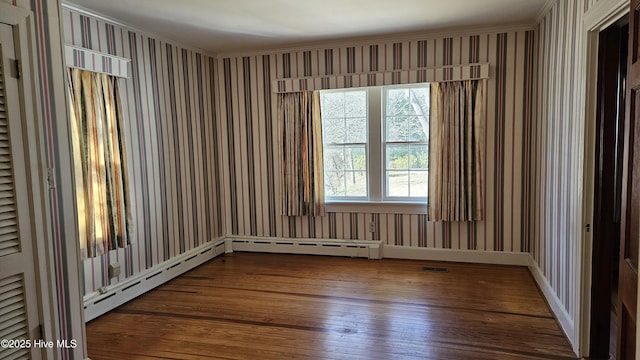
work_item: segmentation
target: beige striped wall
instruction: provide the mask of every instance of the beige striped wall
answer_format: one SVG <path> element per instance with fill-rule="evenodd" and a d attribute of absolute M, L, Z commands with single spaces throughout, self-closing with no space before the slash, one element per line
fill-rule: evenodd
<path fill-rule="evenodd" d="M 557 1 L 533 31 L 528 29 L 450 36 L 425 36 L 386 42 L 321 47 L 296 51 L 279 51 L 221 56 L 217 61 L 193 51 L 65 10 L 63 14 L 66 43 L 134 58 L 138 76 L 124 81 L 130 118 L 145 120 L 132 126 L 127 142 L 135 150 L 136 230 L 140 240 L 128 250 L 117 250 L 101 258 L 84 261 L 83 272 L 85 294 L 109 283 L 105 276 L 108 263 L 115 260 L 126 263 L 123 279 L 189 249 L 213 237 L 226 235 L 305 238 L 310 237 L 361 240 L 381 239 L 385 244 L 413 248 L 470 249 L 480 251 L 530 252 L 572 320 L 577 317 L 577 262 L 571 252 L 580 238 L 582 162 L 583 129 L 578 114 L 578 105 L 573 90 L 579 82 L 575 58 L 581 42 L 578 30 L 582 14 L 598 2 L 594 0 Z M 431 223 L 422 215 L 372 211 L 330 213 L 325 216 L 288 218 L 279 215 L 278 124 L 270 82 L 277 79 L 428 67 L 484 61 L 491 64 L 487 87 L 486 220 L 474 223 Z M 192 217 L 204 214 L 209 205 L 210 227 Z M 204 186 L 209 186 L 206 198 L 193 196 Z M 367 232 L 369 220 L 378 224 L 374 233 Z M 203 132 L 207 135 L 198 142 L 189 141 Z"/>
<path fill-rule="evenodd" d="M 128 123 L 125 142 L 129 158 L 134 230 L 133 244 L 125 249 L 113 250 L 103 256 L 85 260 L 82 267 L 84 294 L 92 293 L 103 286 L 114 284 L 212 240 L 224 235 L 219 164 L 219 149 L 216 139 L 218 130 L 215 119 L 216 90 L 215 86 L 216 64 L 214 58 L 100 20 L 64 9 L 63 16 L 65 42 L 69 44 L 131 59 L 130 78 L 119 80 L 124 103 L 124 115 Z M 108 279 L 108 265 L 114 262 L 122 263 L 122 272 L 118 278 Z"/>
<path fill-rule="evenodd" d="M 36 98 L 31 99 L 34 103 L 38 124 L 42 132 L 42 139 L 29 139 L 32 145 L 39 140 L 43 157 L 41 166 L 52 169 L 56 187 L 43 194 L 43 201 L 46 205 L 46 218 L 42 226 L 45 232 L 43 242 L 45 247 L 37 249 L 43 278 L 40 278 L 42 308 L 45 314 L 39 314 L 48 320 L 41 325 L 47 340 L 78 340 L 78 346 L 74 348 L 57 348 L 45 350 L 45 357 L 60 359 L 84 359 L 86 355 L 83 338 L 84 334 L 84 325 L 82 319 L 82 303 L 79 294 L 77 271 L 77 237 L 74 231 L 74 218 L 75 206 L 68 195 L 74 193 L 70 185 L 71 164 L 68 155 L 70 150 L 63 73 L 64 63 L 62 54 L 63 48 L 59 14 L 60 0 L 0 0 L 0 2 L 31 11 L 33 16 L 35 48 L 34 59 L 24 59 L 22 64 L 25 73 L 31 71 L 36 83 Z M 51 265 L 44 259 L 51 259 Z"/>
<path fill-rule="evenodd" d="M 108 283 L 104 278 L 105 266 L 113 258 L 126 260 L 125 277 L 208 239 L 202 235 L 214 237 L 226 234 L 296 237 L 380 238 L 387 243 L 410 247 L 461 248 L 530 252 L 573 320 L 577 317 L 575 284 L 579 280 L 578 261 L 570 251 L 580 239 L 581 183 L 583 128 L 574 90 L 582 88 L 572 59 L 580 52 L 581 15 L 596 4 L 597 0 L 561 0 L 543 17 L 534 34 L 526 31 L 507 31 L 504 46 L 498 33 L 478 34 L 481 48 L 479 60 L 492 63 L 492 81 L 488 84 L 487 201 L 487 220 L 476 224 L 431 224 L 419 215 L 370 212 L 330 214 L 323 219 L 285 218 L 278 215 L 275 120 L 266 82 L 283 76 L 303 76 L 307 70 L 316 75 L 324 73 L 326 49 L 336 72 L 366 71 L 370 65 L 369 45 L 378 45 L 379 69 L 393 69 L 393 43 L 367 44 L 289 52 L 268 52 L 258 55 L 220 57 L 220 66 L 205 56 L 113 25 L 116 55 L 136 54 L 138 92 L 130 79 L 124 82 L 132 118 L 144 120 L 132 127 L 127 146 L 135 147 L 136 229 L 139 240 L 128 253 L 119 251 L 83 264 L 84 293 Z M 72 238 L 74 204 L 69 200 L 66 169 L 70 171 L 64 100 L 61 47 L 58 27 L 59 1 L 0 0 L 35 12 L 38 57 L 34 62 L 38 76 L 47 167 L 56 169 L 57 188 L 48 194 L 51 250 L 55 259 L 56 318 L 53 332 L 62 339 L 82 338 L 82 327 L 73 266 L 74 248 L 65 241 Z M 438 55 L 448 41 L 457 61 L 463 61 L 467 54 L 468 37 L 433 37 L 425 33 L 429 62 L 441 62 Z M 74 29 L 64 28 L 66 43 L 83 44 L 80 15 L 62 11 L 64 25 L 75 23 Z M 92 48 L 105 49 L 107 23 L 89 18 L 88 26 Z M 395 66 L 412 66 L 425 60 L 417 56 L 417 41 L 401 41 L 403 57 Z M 204 141 L 190 143 L 187 129 L 193 124 L 207 134 Z M 194 222 L 188 213 L 199 215 L 209 204 L 210 228 Z M 83 348 L 57 351 L 62 358 L 83 358 Z M 534 62 L 524 48 L 527 37 L 537 43 Z M 369 219 L 377 220 L 379 225 L 375 234 L 363 232 Z M 209 195 L 194 200 L 194 189 L 208 185 Z M 160 143 L 180 150 L 177 157 L 159 150 Z M 504 49 L 505 63 L 497 67 L 498 49 Z M 154 62 L 149 58 L 151 43 L 160 55 Z M 190 95 L 202 93 L 206 111 L 200 113 L 200 99 Z M 521 86 L 531 73 L 536 74 L 530 87 Z M 356 55 L 356 63 L 347 62 L 347 51 Z M 504 70 L 501 85 L 494 79 L 499 70 Z M 147 194 L 139 193 L 145 181 L 149 185 Z M 304 58 L 311 60 L 312 67 L 304 69 Z M 164 183 L 159 182 L 161 168 L 164 172 Z M 175 98 L 176 112 L 169 105 Z M 495 115 L 504 106 L 503 117 Z M 285 63 L 293 64 L 285 74 Z"/>
<path fill-rule="evenodd" d="M 584 11 L 585 13 L 589 11 L 592 7 L 596 5 L 603 0 L 584 0 Z"/>
<path fill-rule="evenodd" d="M 586 33 L 583 29 L 583 19 L 598 1 L 592 0 L 557 1 L 541 19 L 537 31 L 540 40 L 538 56 L 539 61 L 537 98 L 538 117 L 534 129 L 534 140 L 532 185 L 533 197 L 531 221 L 533 245 L 531 253 L 537 265 L 565 310 L 569 322 L 567 330 L 574 343 L 574 347 L 578 347 L 580 311 L 580 286 L 583 269 L 581 255 L 583 232 L 583 175 L 585 159 L 585 84 L 586 64 L 585 39 Z"/>
<path fill-rule="evenodd" d="M 519 252 L 528 252 L 531 246 L 527 221 L 529 208 L 528 182 L 530 167 L 531 128 L 535 110 L 534 105 L 535 31 L 527 29 L 496 32 L 449 36 L 431 36 L 427 33 L 414 38 L 380 43 L 355 43 L 351 46 L 323 47 L 297 51 L 281 51 L 219 57 L 218 70 L 222 134 L 222 147 L 229 151 L 222 153 L 225 174 L 229 174 L 225 194 L 229 216 L 226 224 L 229 234 L 245 236 L 299 238 L 333 238 L 353 240 L 381 240 L 386 244 L 414 248 L 437 248 Z M 275 100 L 269 84 L 276 79 L 331 75 L 463 64 L 471 62 L 491 63 L 486 100 L 486 219 L 475 223 L 456 223 L 428 222 L 425 215 L 381 212 L 374 207 L 360 212 L 330 213 L 323 217 L 285 217 L 280 215 L 280 166 L 278 158 L 278 119 L 275 112 Z M 367 232 L 370 220 L 378 224 L 374 233 Z"/>

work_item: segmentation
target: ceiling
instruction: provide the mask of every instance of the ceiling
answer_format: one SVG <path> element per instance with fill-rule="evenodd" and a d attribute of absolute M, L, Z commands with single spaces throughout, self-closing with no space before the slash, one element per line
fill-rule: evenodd
<path fill-rule="evenodd" d="M 316 42 L 358 37 L 381 36 L 396 33 L 474 26 L 488 26 L 533 22 L 548 0 L 349 0 L 329 0 L 311 1 L 289 0 L 71 0 L 64 3 L 100 14 L 132 27 L 187 45 L 213 53 L 220 53 L 289 46 Z"/>

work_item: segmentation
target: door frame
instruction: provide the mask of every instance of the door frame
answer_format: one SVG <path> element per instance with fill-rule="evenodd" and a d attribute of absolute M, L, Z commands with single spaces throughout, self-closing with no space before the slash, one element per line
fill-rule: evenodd
<path fill-rule="evenodd" d="M 26 162 L 26 174 L 30 198 L 29 209 L 31 234 L 34 239 L 34 261 L 38 299 L 38 314 L 42 327 L 42 336 L 47 340 L 55 341 L 61 338 L 57 324 L 58 308 L 55 285 L 54 253 L 49 228 L 48 206 L 46 195 L 49 189 L 46 179 L 46 171 L 43 167 L 44 161 L 44 142 L 42 124 L 42 111 L 40 107 L 40 95 L 38 91 L 38 84 L 36 62 L 37 57 L 34 14 L 29 10 L 0 2 L 0 22 L 13 26 L 16 40 L 15 51 L 22 67 L 21 76 L 18 80 L 23 132 L 22 136 Z M 48 359 L 59 358 L 56 349 L 49 348 L 43 351 L 43 356 Z"/>
<path fill-rule="evenodd" d="M 576 327 L 579 339 L 578 348 L 578 355 L 587 357 L 590 348 L 591 312 L 592 261 L 593 237 L 592 230 L 594 215 L 594 177 L 596 162 L 596 138 L 598 90 L 597 86 L 598 68 L 599 33 L 613 24 L 629 13 L 629 0 L 600 0 L 587 14 L 584 18 L 583 25 L 586 65 L 585 77 L 586 89 L 584 106 L 585 112 L 585 141 L 582 196 L 583 200 L 583 220 L 582 241 L 579 245 L 578 255 L 581 260 L 582 272 L 581 271 L 579 310 Z"/>
<path fill-rule="evenodd" d="M 614 284 L 610 281 L 612 273 L 618 269 L 619 263 L 612 259 L 618 249 L 614 245 L 615 237 L 614 216 L 616 208 L 621 205 L 616 203 L 617 195 L 621 196 L 622 191 L 616 187 L 619 176 L 612 177 L 600 170 L 593 173 L 594 185 L 594 217 L 590 228 L 593 240 L 593 253 L 591 277 L 592 281 L 591 294 L 592 305 L 590 314 L 591 330 L 589 352 L 590 357 L 608 357 L 610 350 L 610 332 L 612 287 Z M 622 61 L 626 69 L 628 41 L 623 31 L 628 30 L 628 25 L 617 22 L 599 33 L 599 63 L 598 80 L 598 109 L 595 153 L 597 168 L 611 166 L 606 171 L 620 171 L 617 166 L 622 164 L 622 150 L 621 145 L 624 140 L 624 131 L 617 132 L 618 121 L 624 121 L 624 113 L 619 111 L 620 97 L 622 88 L 618 88 Z"/>

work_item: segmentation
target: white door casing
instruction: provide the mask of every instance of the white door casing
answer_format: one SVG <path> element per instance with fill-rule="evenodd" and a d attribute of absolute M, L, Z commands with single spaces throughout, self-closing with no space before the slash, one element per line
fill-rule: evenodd
<path fill-rule="evenodd" d="M 27 178 L 27 163 L 23 133 L 20 91 L 18 81 L 21 70 L 20 63 L 16 55 L 15 36 L 13 26 L 0 23 L 0 339 L 4 340 L 0 347 L 0 359 L 42 359 L 42 351 L 35 346 L 35 342 L 40 336 L 39 298 L 36 281 L 36 263 L 34 255 L 35 240 L 32 236 L 29 211 L 31 199 Z"/>

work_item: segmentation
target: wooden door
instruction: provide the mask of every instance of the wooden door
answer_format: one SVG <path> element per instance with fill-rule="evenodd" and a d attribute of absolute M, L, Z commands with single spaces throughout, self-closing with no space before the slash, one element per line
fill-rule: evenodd
<path fill-rule="evenodd" d="M 620 262 L 618 343 L 617 359 L 635 359 L 637 306 L 638 267 L 640 207 L 640 63 L 639 59 L 640 41 L 640 0 L 632 0 L 630 10 L 629 63 L 627 82 L 627 112 L 625 128 L 626 138 L 624 159 L 625 163 L 623 178 L 623 187 Z"/>
<path fill-rule="evenodd" d="M 620 215 L 624 136 L 625 110 L 625 88 L 619 85 L 626 81 L 628 61 L 628 17 L 624 17 L 599 33 L 598 70 L 598 101 L 597 106 L 594 187 L 594 205 L 593 234 L 590 345 L 589 358 L 608 358 L 611 350 L 610 345 L 610 337 L 618 335 L 611 330 L 612 294 L 617 293 L 620 240 Z"/>
<path fill-rule="evenodd" d="M 39 337 L 38 295 L 36 286 L 34 257 L 29 215 L 30 195 L 28 190 L 24 149 L 26 143 L 23 134 L 19 82 L 20 70 L 15 50 L 14 29 L 11 25 L 0 23 L 0 339 L 7 340 L 0 348 L 0 359 L 38 359 L 42 357 L 41 350 L 35 348 L 33 341 Z"/>

